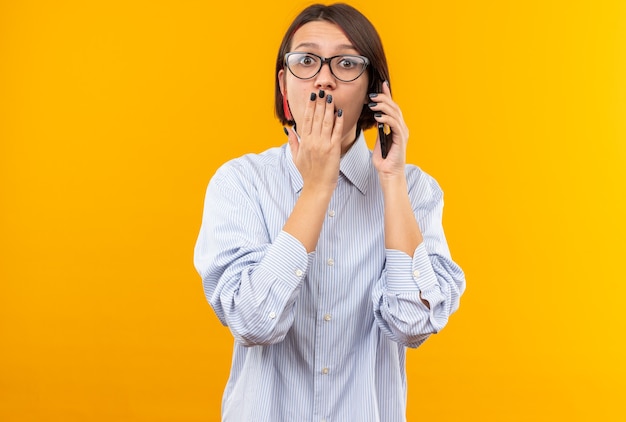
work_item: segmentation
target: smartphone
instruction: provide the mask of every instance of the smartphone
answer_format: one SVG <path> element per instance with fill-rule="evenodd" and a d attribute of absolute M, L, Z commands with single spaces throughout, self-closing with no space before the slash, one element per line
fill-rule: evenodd
<path fill-rule="evenodd" d="M 391 136 L 391 131 L 390 127 L 386 124 L 381 123 L 377 123 L 378 127 L 378 134 L 380 142 L 382 158 L 385 159 L 387 156 L 392 143 Z M 382 92 L 382 81 L 379 81 L 377 86 L 378 92 Z"/>
<path fill-rule="evenodd" d="M 387 157 L 388 153 L 390 147 L 392 142 L 390 138 L 391 134 L 390 127 L 386 124 L 378 123 L 378 134 L 380 141 L 381 151 L 383 159 Z"/>

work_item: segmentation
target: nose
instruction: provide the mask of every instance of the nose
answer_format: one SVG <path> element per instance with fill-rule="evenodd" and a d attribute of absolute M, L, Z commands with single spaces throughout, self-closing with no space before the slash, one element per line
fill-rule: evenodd
<path fill-rule="evenodd" d="M 334 89 L 336 86 L 336 79 L 332 73 L 330 69 L 330 63 L 324 63 L 315 78 L 315 84 L 316 88 L 321 89 Z"/>

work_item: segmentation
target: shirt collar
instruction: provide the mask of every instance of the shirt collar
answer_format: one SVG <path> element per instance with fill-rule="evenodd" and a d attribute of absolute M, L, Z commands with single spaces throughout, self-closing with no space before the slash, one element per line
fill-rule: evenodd
<path fill-rule="evenodd" d="M 363 132 L 362 130 L 356 140 L 348 151 L 340 160 L 340 171 L 362 194 L 366 194 L 368 185 L 369 175 L 371 164 L 371 154 L 367 146 Z M 295 192 L 300 192 L 303 186 L 303 181 L 302 177 L 294 163 L 291 149 L 287 143 L 285 146 L 285 152 L 287 160 L 287 164 L 293 188 Z"/>
<path fill-rule="evenodd" d="M 340 171 L 362 194 L 366 194 L 368 185 L 369 175 L 371 168 L 371 154 L 367 146 L 363 132 L 361 130 L 360 133 L 353 145 L 341 159 L 340 164 Z"/>

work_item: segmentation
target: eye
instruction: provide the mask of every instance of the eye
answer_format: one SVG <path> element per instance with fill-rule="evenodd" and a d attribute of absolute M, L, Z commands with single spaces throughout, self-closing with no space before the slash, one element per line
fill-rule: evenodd
<path fill-rule="evenodd" d="M 343 69 L 348 70 L 354 68 L 358 66 L 357 62 L 354 58 L 348 57 L 342 57 L 338 59 L 338 66 L 342 68 Z"/>
<path fill-rule="evenodd" d="M 309 55 L 302 55 L 299 59 L 297 64 L 305 67 L 314 66 L 317 62 L 318 61 L 316 57 Z"/>

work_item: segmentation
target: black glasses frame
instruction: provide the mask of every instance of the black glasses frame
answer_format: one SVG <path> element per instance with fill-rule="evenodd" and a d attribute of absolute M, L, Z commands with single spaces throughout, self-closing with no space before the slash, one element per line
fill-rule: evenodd
<path fill-rule="evenodd" d="M 322 68 L 324 64 L 328 64 L 331 73 L 334 77 L 340 81 L 345 82 L 351 82 L 359 78 L 366 70 L 370 63 L 368 58 L 364 56 L 358 55 L 345 54 L 333 56 L 328 58 L 323 57 L 313 53 L 296 51 L 294 52 L 290 52 L 285 54 L 284 59 L 284 64 L 293 76 L 297 78 L 302 80 L 306 80 L 311 79 L 318 75 Z M 297 76 L 292 70 L 289 65 L 289 57 L 295 54 L 304 54 L 316 57 L 320 59 L 320 63 L 319 67 L 315 73 L 311 76 L 305 78 Z M 330 65 L 332 60 L 341 57 L 356 58 L 360 59 L 364 61 L 364 65 L 359 74 L 355 78 L 347 80 L 341 78 L 336 75 L 333 70 L 333 67 Z"/>

